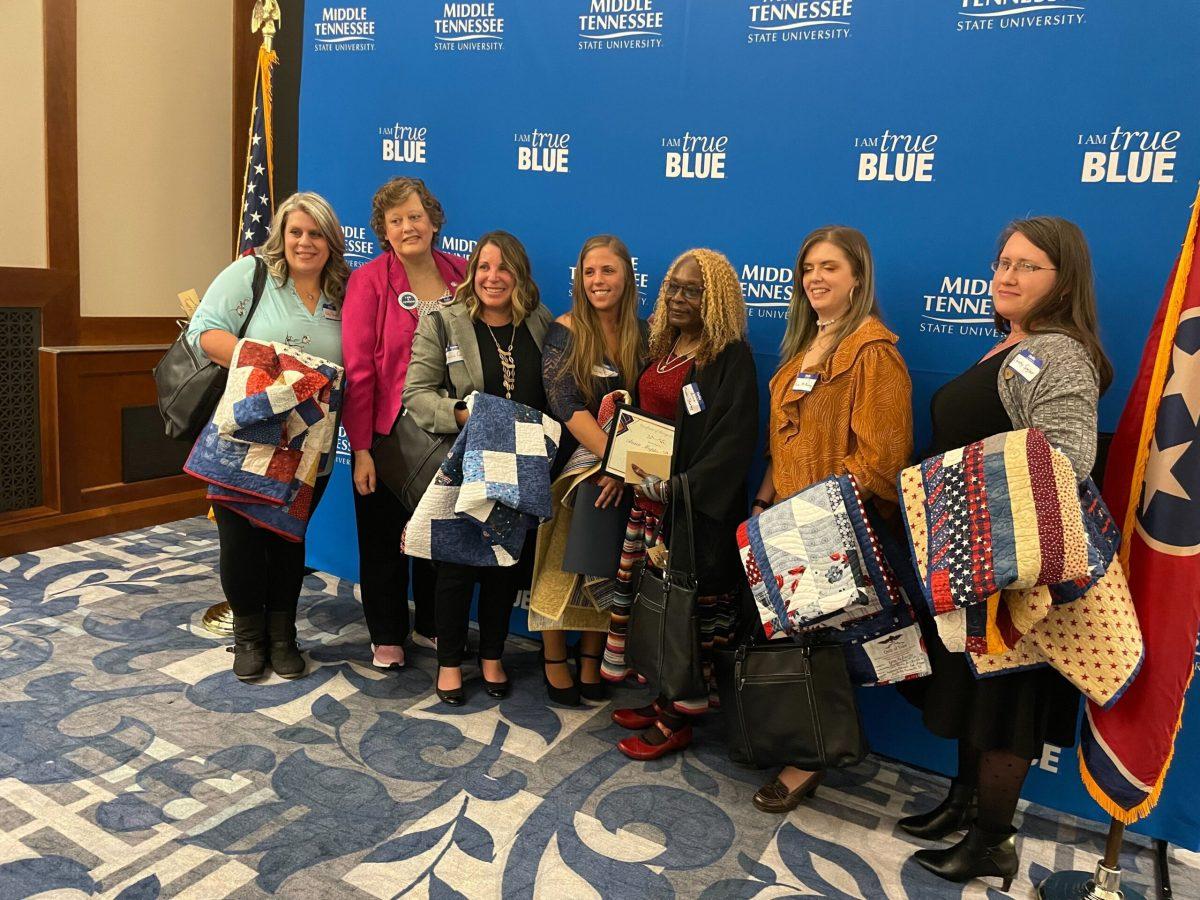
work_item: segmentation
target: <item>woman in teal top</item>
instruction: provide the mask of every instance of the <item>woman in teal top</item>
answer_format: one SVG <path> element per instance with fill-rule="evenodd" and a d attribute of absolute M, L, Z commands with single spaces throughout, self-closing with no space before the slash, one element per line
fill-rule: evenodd
<path fill-rule="evenodd" d="M 296 193 L 277 208 L 267 239 L 258 252 L 269 270 L 260 299 L 244 335 L 255 340 L 280 342 L 341 366 L 341 305 L 349 270 L 344 260 L 344 236 L 334 211 L 322 197 L 313 193 Z M 213 507 L 220 539 L 220 572 L 222 587 L 234 615 L 234 673 L 245 682 L 262 676 L 268 660 L 274 672 L 286 678 L 302 677 L 306 669 L 296 643 L 295 622 L 306 548 L 258 526 L 218 503 Z M 187 338 L 213 361 L 227 368 L 238 340 L 237 334 L 250 314 L 255 260 L 247 256 L 226 267 L 211 284 L 190 322 Z M 328 475 L 317 478 L 311 506 L 317 506 L 328 480 Z"/>

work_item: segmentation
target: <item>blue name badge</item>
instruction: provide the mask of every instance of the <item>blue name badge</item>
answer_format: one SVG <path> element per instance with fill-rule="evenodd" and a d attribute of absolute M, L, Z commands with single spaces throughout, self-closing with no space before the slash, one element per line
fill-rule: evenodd
<path fill-rule="evenodd" d="M 330 304 L 326 303 L 323 309 L 323 315 L 325 319 L 332 321 L 341 321 L 341 311 Z"/>
<path fill-rule="evenodd" d="M 808 393 L 813 390 L 818 380 L 818 373 L 808 373 L 800 372 L 797 376 L 792 385 L 792 390 L 803 393 Z"/>
<path fill-rule="evenodd" d="M 1027 382 L 1032 382 L 1040 373 L 1044 365 L 1043 361 L 1034 355 L 1027 349 L 1023 349 L 1009 362 L 1009 367 L 1019 375 Z"/>
<path fill-rule="evenodd" d="M 683 396 L 686 408 L 689 415 L 694 415 L 705 409 L 705 405 L 697 384 L 692 383 L 687 385 L 683 389 Z"/>

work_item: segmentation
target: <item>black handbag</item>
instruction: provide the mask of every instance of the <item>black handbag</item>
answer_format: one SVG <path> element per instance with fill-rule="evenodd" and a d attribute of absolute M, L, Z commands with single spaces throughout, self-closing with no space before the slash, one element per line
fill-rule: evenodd
<path fill-rule="evenodd" d="M 378 438 L 372 449 L 378 480 L 395 495 L 411 515 L 459 435 L 430 433 L 417 425 L 407 409 L 403 409 L 398 417 L 391 433 Z"/>
<path fill-rule="evenodd" d="M 714 666 L 731 760 L 740 764 L 758 767 L 789 765 L 812 771 L 851 766 L 863 760 L 868 749 L 842 646 L 780 639 L 762 642 L 747 638 L 736 647 L 713 651 Z"/>
<path fill-rule="evenodd" d="M 228 369 L 212 361 L 201 351 L 197 352 L 187 339 L 188 322 L 180 320 L 181 332 L 153 370 L 157 393 L 157 406 L 163 420 L 167 437 L 193 442 L 209 421 L 225 388 L 228 375 Z M 263 292 L 268 271 L 265 262 L 256 255 L 250 309 L 237 335 L 239 340 L 243 338 Z"/>
<path fill-rule="evenodd" d="M 673 494 L 669 553 L 666 568 L 660 575 L 643 560 L 637 591 L 630 612 L 627 630 L 625 651 L 628 665 L 642 675 L 668 700 L 683 700 L 706 696 L 708 691 L 701 664 L 699 621 L 696 608 L 697 582 L 695 571 L 692 504 L 686 473 L 675 477 L 678 488 Z"/>

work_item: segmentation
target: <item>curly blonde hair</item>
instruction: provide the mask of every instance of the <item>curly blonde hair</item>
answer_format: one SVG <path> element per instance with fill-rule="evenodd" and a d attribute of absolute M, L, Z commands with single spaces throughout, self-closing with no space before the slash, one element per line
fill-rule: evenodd
<path fill-rule="evenodd" d="M 685 252 L 674 260 L 663 279 L 651 322 L 649 341 L 649 354 L 652 360 L 666 355 L 678 337 L 679 330 L 669 324 L 666 309 L 666 286 L 681 263 L 689 257 L 695 259 L 701 270 L 704 288 L 700 311 L 703 325 L 700 344 L 695 353 L 696 367 L 702 367 L 712 361 L 731 343 L 745 339 L 747 326 L 747 314 L 741 285 L 734 267 L 722 253 L 707 248 L 694 248 Z"/>
<path fill-rule="evenodd" d="M 341 306 L 350 270 L 344 258 L 345 238 L 337 216 L 329 202 L 320 195 L 312 192 L 297 192 L 287 198 L 276 208 L 266 240 L 258 251 L 276 282 L 282 288 L 290 275 L 285 253 L 285 236 L 289 214 L 297 210 L 307 213 L 316 223 L 328 245 L 329 256 L 321 275 L 321 289 L 327 299 L 337 308 Z"/>

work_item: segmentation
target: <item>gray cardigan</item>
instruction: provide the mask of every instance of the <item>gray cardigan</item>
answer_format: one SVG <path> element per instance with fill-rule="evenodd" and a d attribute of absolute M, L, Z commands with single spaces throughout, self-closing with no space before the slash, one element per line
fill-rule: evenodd
<path fill-rule="evenodd" d="M 1034 426 L 1044 432 L 1050 443 L 1062 451 L 1071 461 L 1080 482 L 1088 477 L 1095 461 L 1098 423 L 1097 410 L 1099 395 L 1097 373 L 1085 346 L 1070 336 L 1057 333 L 1032 334 L 1009 350 L 998 376 L 998 390 L 1003 405 L 1017 430 Z M 1025 348 L 1044 363 L 1039 374 L 1029 382 L 1008 367 L 1014 357 Z"/>
<path fill-rule="evenodd" d="M 459 429 L 454 416 L 455 405 L 473 391 L 484 391 L 484 379 L 478 344 L 472 320 L 463 304 L 456 302 L 448 306 L 437 309 L 422 317 L 415 334 L 402 397 L 402 406 L 409 411 L 417 425 L 431 433 L 457 433 Z M 523 320 L 540 351 L 552 316 L 544 304 L 540 304 Z M 453 345 L 461 351 L 462 361 L 447 362 L 447 349 Z"/>

